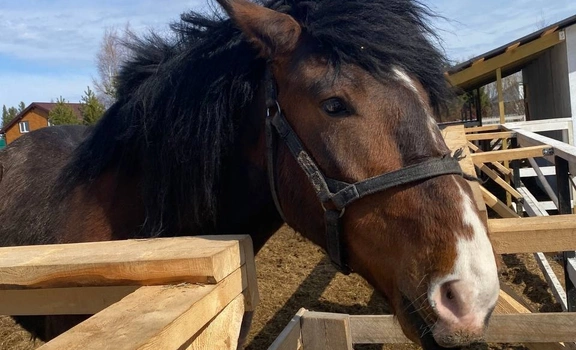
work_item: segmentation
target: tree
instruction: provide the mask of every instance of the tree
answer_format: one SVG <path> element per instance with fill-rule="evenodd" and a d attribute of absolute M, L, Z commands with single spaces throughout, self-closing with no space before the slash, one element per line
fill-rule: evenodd
<path fill-rule="evenodd" d="M 80 109 L 82 117 L 83 124 L 88 125 L 94 124 L 101 118 L 105 111 L 105 107 L 98 99 L 92 90 L 88 86 L 81 99 L 81 105 Z"/>
<path fill-rule="evenodd" d="M 128 59 L 131 51 L 126 47 L 125 43 L 129 42 L 133 36 L 128 23 L 122 33 L 116 27 L 109 27 L 105 29 L 104 35 L 100 46 L 100 50 L 97 54 L 96 59 L 96 65 L 98 74 L 98 78 L 93 78 L 93 83 L 98 97 L 105 107 L 110 107 L 116 99 L 117 87 L 117 77 L 122 63 Z"/>
<path fill-rule="evenodd" d="M 21 101 L 18 106 L 18 113 L 19 113 L 23 112 L 26 107 L 25 103 L 22 101 Z"/>
<path fill-rule="evenodd" d="M 20 102 L 19 107 L 20 108 L 11 107 L 7 108 L 6 105 L 3 105 L 2 114 L 2 127 L 6 125 L 12 121 L 17 115 L 25 109 L 25 105 L 24 102 Z M 24 106 L 24 108 L 21 107 Z"/>
<path fill-rule="evenodd" d="M 50 122 L 54 125 L 70 125 L 81 124 L 78 118 L 71 107 L 69 106 L 64 98 L 60 97 L 56 102 L 56 106 L 50 111 L 48 117 Z"/>

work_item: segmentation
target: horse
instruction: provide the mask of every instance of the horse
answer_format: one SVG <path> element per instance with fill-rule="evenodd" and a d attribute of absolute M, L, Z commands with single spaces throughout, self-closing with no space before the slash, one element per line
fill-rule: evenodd
<path fill-rule="evenodd" d="M 481 340 L 498 296 L 499 285 L 495 259 L 486 226 L 473 202 L 471 189 L 458 166 L 459 153 L 450 153 L 434 120 L 443 112 L 451 92 L 443 74 L 446 59 L 436 45 L 429 20 L 434 13 L 415 0 L 269 0 L 263 4 L 240 0 L 217 0 L 221 7 L 212 14 L 186 13 L 171 27 L 173 35 L 165 37 L 152 33 L 128 41 L 132 54 L 117 77 L 117 100 L 94 127 L 50 127 L 23 136 L 0 153 L 1 178 L 0 217 L 0 246 L 59 243 L 202 234 L 250 234 L 256 253 L 284 222 L 325 250 L 334 264 L 344 273 L 357 272 L 386 297 L 406 336 L 428 349 L 459 347 Z M 45 340 L 64 330 L 61 323 L 38 323 L 38 319 L 18 318 L 19 322 Z"/>

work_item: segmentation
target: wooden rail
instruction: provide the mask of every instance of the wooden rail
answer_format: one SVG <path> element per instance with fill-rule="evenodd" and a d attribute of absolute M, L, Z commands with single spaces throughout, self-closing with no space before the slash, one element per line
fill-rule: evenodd
<path fill-rule="evenodd" d="M 268 350 L 293 349 L 311 350 L 316 349 L 351 350 L 353 344 L 402 344 L 411 342 L 403 333 L 396 319 L 390 315 L 366 316 L 353 316 L 344 314 L 322 313 L 301 309 Z M 535 343 L 572 342 L 576 341 L 576 313 L 523 313 L 521 314 L 496 314 L 492 316 L 485 337 L 486 342 L 499 343 Z"/>
<path fill-rule="evenodd" d="M 247 236 L 200 236 L 71 244 L 0 248 L 0 314 L 15 315 L 96 314 L 74 328 L 42 346 L 41 349 L 104 349 L 113 344 L 114 349 L 201 349 L 205 348 L 236 349 L 244 312 L 254 310 L 258 301 L 254 260 L 251 239 Z"/>

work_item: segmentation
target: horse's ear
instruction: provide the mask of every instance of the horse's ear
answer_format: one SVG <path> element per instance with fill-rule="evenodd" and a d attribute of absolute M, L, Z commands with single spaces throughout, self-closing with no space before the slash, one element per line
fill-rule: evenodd
<path fill-rule="evenodd" d="M 301 28 L 294 18 L 290 16 L 264 7 L 245 0 L 217 0 L 232 19 L 254 45 L 259 49 L 262 56 L 266 58 L 277 58 L 280 56 L 288 54 L 294 50 L 301 33 Z"/>

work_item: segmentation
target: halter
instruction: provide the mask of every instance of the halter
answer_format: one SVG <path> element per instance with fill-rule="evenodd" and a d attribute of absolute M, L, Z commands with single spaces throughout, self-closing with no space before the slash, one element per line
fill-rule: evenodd
<path fill-rule="evenodd" d="M 267 161 L 268 175 L 272 196 L 276 207 L 282 219 L 287 222 L 281 207 L 276 186 L 276 167 L 277 135 L 281 138 L 288 147 L 292 155 L 306 175 L 315 191 L 324 211 L 326 238 L 326 250 L 333 264 L 344 274 L 350 274 L 350 269 L 346 262 L 346 252 L 342 238 L 341 219 L 345 212 L 346 207 L 355 201 L 369 195 L 395 187 L 444 175 L 464 175 L 457 160 L 461 158 L 462 150 L 456 151 L 453 157 L 449 155 L 431 158 L 423 162 L 351 184 L 326 177 L 303 146 L 301 141 L 284 116 L 277 100 L 277 96 L 275 82 L 268 68 L 266 74 L 267 113 L 265 125 L 267 152 Z"/>

